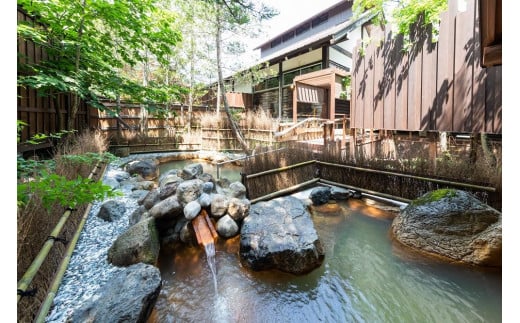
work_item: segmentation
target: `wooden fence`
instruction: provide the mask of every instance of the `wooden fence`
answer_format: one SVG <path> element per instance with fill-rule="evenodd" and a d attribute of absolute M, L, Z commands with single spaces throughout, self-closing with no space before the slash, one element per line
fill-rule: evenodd
<path fill-rule="evenodd" d="M 40 92 L 33 88 L 17 86 L 17 120 L 23 121 L 27 124 L 20 133 L 20 142 L 22 143 L 29 139 L 36 134 L 47 134 L 56 133 L 61 130 L 65 129 L 69 111 L 72 105 L 72 95 L 69 93 L 52 93 L 52 96 L 47 93 Z M 43 47 L 38 45 L 31 41 L 18 37 L 17 42 L 18 62 L 18 75 L 29 75 L 30 72 L 24 68 L 24 64 L 36 64 L 49 59 L 48 55 Z M 88 127 L 88 109 L 85 103 L 81 103 L 75 119 L 74 129 L 78 130 L 82 130 Z M 38 24 L 35 19 L 26 13 L 22 8 L 18 7 L 17 16 L 17 21 L 33 24 Z M 26 148 L 22 145 L 17 148 L 23 152 Z M 34 146 L 29 147 L 33 150 Z"/>
<path fill-rule="evenodd" d="M 353 57 L 352 88 L 351 103 L 352 107 L 351 120 L 352 128 L 366 129 L 417 131 L 440 131 L 470 133 L 483 133 L 502 134 L 502 66 L 481 68 L 478 0 L 468 0 L 466 10 L 459 13 L 456 0 L 448 0 L 449 10 L 441 14 L 441 23 L 437 42 L 432 42 L 431 31 L 424 29 L 411 36 L 412 46 L 410 51 L 402 51 L 403 37 L 394 37 L 389 28 L 385 31 L 374 28 L 370 36 L 371 42 L 365 47 L 360 44 L 354 49 Z"/>

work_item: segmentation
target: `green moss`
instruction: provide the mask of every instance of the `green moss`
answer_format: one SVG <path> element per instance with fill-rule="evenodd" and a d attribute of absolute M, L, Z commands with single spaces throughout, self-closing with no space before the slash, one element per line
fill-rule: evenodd
<path fill-rule="evenodd" d="M 456 195 L 456 190 L 454 189 L 440 189 L 433 191 L 426 194 L 414 200 L 411 204 L 415 206 L 421 205 L 441 200 L 441 199 L 446 198 L 455 197 Z"/>

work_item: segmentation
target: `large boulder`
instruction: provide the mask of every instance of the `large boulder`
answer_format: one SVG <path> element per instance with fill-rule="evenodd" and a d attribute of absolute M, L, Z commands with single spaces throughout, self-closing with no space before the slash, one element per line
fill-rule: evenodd
<path fill-rule="evenodd" d="M 180 203 L 184 205 L 192 201 L 197 200 L 202 193 L 202 189 L 203 183 L 200 179 L 195 179 L 191 180 L 182 181 L 178 186 L 176 191 L 176 195 Z"/>
<path fill-rule="evenodd" d="M 500 212 L 481 202 L 470 193 L 461 190 L 443 189 L 427 193 L 406 206 L 394 219 L 391 228 L 391 232 L 394 238 L 401 243 L 416 250 L 469 264 L 485 266 L 501 266 L 502 258 L 502 217 Z"/>
<path fill-rule="evenodd" d="M 154 307 L 162 285 L 160 272 L 155 266 L 139 263 L 119 270 L 98 292 L 99 297 L 92 298 L 73 313 L 67 322 L 133 322 L 146 323 Z"/>
<path fill-rule="evenodd" d="M 141 262 L 153 265 L 157 263 L 160 248 L 159 235 L 156 227 L 154 218 L 148 218 L 137 223 L 131 227 L 117 238 L 109 249 L 108 252 L 108 261 L 115 266 L 129 266 Z"/>
<path fill-rule="evenodd" d="M 300 200 L 291 196 L 287 196 L 253 204 L 250 209 L 249 214 L 243 221 L 240 239 L 240 259 L 243 265 L 256 271 L 274 269 L 295 274 L 302 274 L 307 273 L 320 266 L 324 259 L 324 251 L 308 210 Z"/>
<path fill-rule="evenodd" d="M 132 175 L 136 174 L 141 176 L 144 180 L 152 181 L 158 178 L 159 174 L 159 169 L 157 160 L 152 159 L 147 159 L 143 160 L 136 160 L 131 162 L 127 164 L 125 169 L 128 173 Z"/>

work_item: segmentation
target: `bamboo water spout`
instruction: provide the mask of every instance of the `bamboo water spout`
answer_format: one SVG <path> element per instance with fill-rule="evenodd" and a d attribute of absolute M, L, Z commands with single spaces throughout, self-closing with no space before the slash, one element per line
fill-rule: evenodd
<path fill-rule="evenodd" d="M 197 241 L 201 246 L 205 246 L 209 244 L 213 244 L 218 235 L 215 228 L 206 211 L 202 210 L 196 218 L 192 220 L 192 224 L 197 238 Z"/>

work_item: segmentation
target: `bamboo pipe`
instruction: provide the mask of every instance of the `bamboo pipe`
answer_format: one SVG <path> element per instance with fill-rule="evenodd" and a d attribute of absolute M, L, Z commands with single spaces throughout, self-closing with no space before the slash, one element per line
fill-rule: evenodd
<path fill-rule="evenodd" d="M 331 166 L 343 168 L 348 168 L 368 172 L 389 175 L 397 176 L 426 181 L 442 184 L 465 187 L 469 188 L 485 190 L 485 191 L 494 192 L 496 191 L 496 188 L 465 183 L 456 182 L 438 179 L 422 177 L 418 176 L 411 175 L 392 172 L 377 170 L 351 166 L 347 165 L 343 165 L 318 161 L 317 162 L 318 164 Z"/>
<path fill-rule="evenodd" d="M 314 178 L 314 179 L 286 188 L 263 196 L 249 201 L 251 202 L 249 203 L 253 204 L 257 202 L 269 199 L 287 194 L 302 188 L 303 187 L 319 182 L 321 180 L 318 178 Z"/>
<path fill-rule="evenodd" d="M 54 239 L 47 239 L 44 244 L 42 248 L 29 267 L 20 280 L 17 285 L 17 304 L 22 296 L 19 292 L 25 292 L 32 281 L 34 277 L 37 273 L 43 262 L 46 258 L 51 249 L 54 244 Z M 69 217 L 73 209 L 69 208 L 64 213 L 55 227 L 51 233 L 49 237 L 58 237 L 61 231 Z M 96 169 L 100 167 L 98 162 L 89 174 L 88 178 L 91 179 L 94 174 Z"/>
<path fill-rule="evenodd" d="M 376 197 L 380 197 L 385 199 L 398 201 L 404 203 L 408 204 L 412 201 L 411 200 L 395 196 L 388 194 L 378 192 L 361 188 L 349 185 L 337 183 L 335 182 L 322 179 L 320 179 L 319 182 L 328 185 L 336 186 L 344 188 L 362 192 L 372 195 Z M 385 201 L 401 206 L 402 204 L 391 202 L 393 201 Z"/>
<path fill-rule="evenodd" d="M 295 168 L 312 164 L 316 162 L 316 160 L 310 160 L 312 161 L 308 161 L 279 168 L 252 174 L 246 176 L 246 179 L 248 179 L 261 176 L 279 172 Z"/>
<path fill-rule="evenodd" d="M 62 261 L 49 290 L 45 299 L 41 306 L 35 321 L 33 322 L 41 323 L 45 322 L 45 319 L 52 305 L 54 298 L 63 278 L 78 240 L 89 214 L 92 204 L 89 204 L 84 214 L 82 219 L 79 224 L 77 229 L 67 249 L 65 256 Z"/>
<path fill-rule="evenodd" d="M 80 235 L 87 220 L 93 203 L 89 203 L 78 226 L 72 239 L 69 244 L 65 255 L 62 261 L 49 290 L 45 299 L 41 306 L 37 316 L 35 322 L 39 323 L 43 323 L 52 305 L 54 298 L 62 280 L 71 258 L 72 254 L 74 250 Z M 102 179 L 106 171 L 106 166 L 100 178 Z"/>

